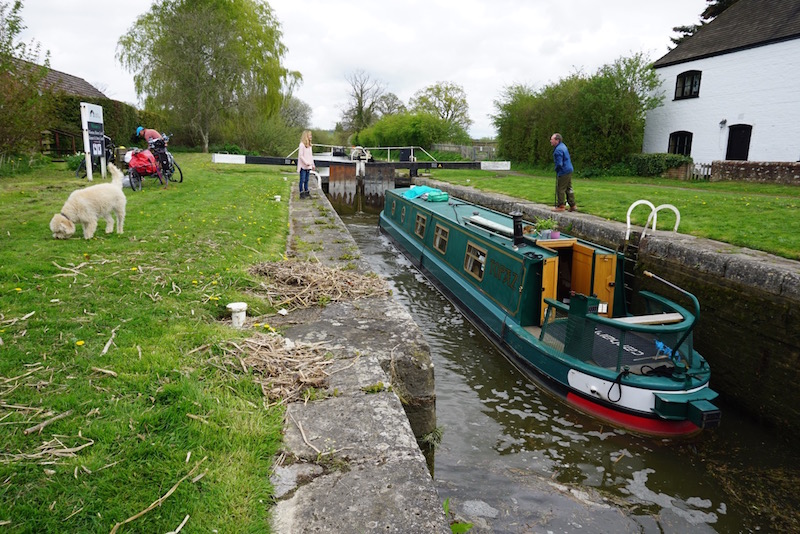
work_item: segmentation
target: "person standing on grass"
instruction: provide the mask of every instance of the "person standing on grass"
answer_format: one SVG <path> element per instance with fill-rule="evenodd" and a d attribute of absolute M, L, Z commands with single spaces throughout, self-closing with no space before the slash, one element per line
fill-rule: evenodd
<path fill-rule="evenodd" d="M 554 211 L 565 211 L 565 196 L 566 201 L 569 205 L 569 211 L 575 211 L 577 207 L 574 194 L 571 183 L 573 168 L 569 152 L 563 141 L 561 134 L 555 132 L 550 139 L 551 146 L 554 146 L 553 157 L 557 176 L 556 191 L 556 206 Z"/>
<path fill-rule="evenodd" d="M 313 157 L 312 142 L 312 132 L 306 129 L 302 134 L 298 150 L 298 160 L 299 182 L 300 198 L 310 198 L 308 187 L 309 176 L 310 172 L 316 168 Z"/>

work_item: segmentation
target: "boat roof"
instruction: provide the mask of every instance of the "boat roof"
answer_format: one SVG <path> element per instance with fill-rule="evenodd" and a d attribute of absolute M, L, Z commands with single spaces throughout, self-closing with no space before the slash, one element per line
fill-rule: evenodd
<path fill-rule="evenodd" d="M 514 249 L 513 244 L 513 219 L 510 215 L 490 209 L 456 197 L 449 197 L 448 201 L 431 202 L 422 197 L 406 198 L 403 194 L 414 188 L 398 188 L 391 191 L 435 216 L 448 221 L 458 226 L 466 227 L 485 238 L 512 249 L 521 254 L 528 252 L 534 252 L 548 257 L 557 254 L 554 247 L 567 245 L 570 241 L 575 242 L 609 253 L 615 253 L 611 249 L 589 242 L 561 232 L 561 239 L 536 239 L 529 234 L 525 234 L 525 242 Z M 523 220 L 523 232 L 527 228 L 533 229 L 536 223 Z"/>

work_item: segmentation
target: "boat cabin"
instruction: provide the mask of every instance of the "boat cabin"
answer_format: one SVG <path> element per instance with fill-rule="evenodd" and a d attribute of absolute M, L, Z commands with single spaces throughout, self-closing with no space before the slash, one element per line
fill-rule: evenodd
<path fill-rule="evenodd" d="M 399 189 L 386 192 L 386 208 L 383 214 L 403 229 L 392 237 L 402 240 L 406 251 L 426 269 L 433 269 L 443 275 L 447 272 L 461 272 L 463 293 L 477 292 L 491 300 L 523 327 L 538 327 L 544 322 L 547 306 L 546 299 L 568 303 L 573 292 L 596 296 L 600 301 L 598 314 L 612 318 L 617 310 L 624 314 L 625 303 L 620 291 L 622 274 L 617 252 L 562 233 L 558 239 L 542 239 L 533 231 L 533 224 L 469 203 L 403 197 L 404 192 L 413 190 Z"/>

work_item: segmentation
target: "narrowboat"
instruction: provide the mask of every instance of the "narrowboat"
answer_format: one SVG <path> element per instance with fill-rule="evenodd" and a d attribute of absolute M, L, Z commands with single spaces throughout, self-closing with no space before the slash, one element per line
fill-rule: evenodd
<path fill-rule="evenodd" d="M 523 220 L 519 212 L 508 215 L 448 196 L 445 192 L 412 187 L 387 190 L 378 225 L 411 261 L 517 367 L 542 388 L 564 399 L 568 404 L 603 421 L 642 435 L 668 437 L 688 436 L 720 424 L 720 411 L 712 402 L 718 395 L 709 386 L 710 366 L 693 347 L 693 330 L 701 309 L 695 296 L 672 285 L 691 305 L 692 311 L 660 294 L 642 290 L 635 295 L 630 307 L 642 313 L 629 314 L 623 281 L 623 258 L 620 252 L 562 233 L 556 238 L 536 234 L 534 224 Z"/>

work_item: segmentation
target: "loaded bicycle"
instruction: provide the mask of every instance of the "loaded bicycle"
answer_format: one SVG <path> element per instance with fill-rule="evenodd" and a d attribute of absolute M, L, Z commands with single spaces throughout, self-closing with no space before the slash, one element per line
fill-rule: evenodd
<path fill-rule="evenodd" d="M 162 172 L 165 178 L 170 181 L 180 183 L 183 181 L 183 176 L 182 171 L 179 166 L 175 161 L 173 155 L 169 152 L 167 148 L 171 134 L 162 134 L 161 139 L 152 140 L 148 143 L 151 151 L 159 162 L 161 166 Z"/>
<path fill-rule="evenodd" d="M 150 141 L 148 150 L 135 149 L 126 153 L 125 160 L 129 167 L 128 171 L 130 186 L 135 191 L 141 190 L 145 178 L 149 176 L 158 179 L 162 186 L 166 186 L 168 181 L 179 183 L 183 181 L 183 172 L 167 148 L 168 143 L 171 136 L 163 133 L 161 138 Z"/>

